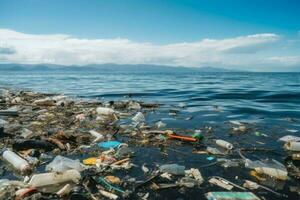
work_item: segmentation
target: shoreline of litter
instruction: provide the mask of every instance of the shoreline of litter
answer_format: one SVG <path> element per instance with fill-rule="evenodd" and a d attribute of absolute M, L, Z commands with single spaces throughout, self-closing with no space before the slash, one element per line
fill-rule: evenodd
<path fill-rule="evenodd" d="M 300 161 L 300 138 L 295 136 L 286 136 L 279 139 L 287 151 L 292 152 L 291 161 L 285 165 L 273 159 L 259 160 L 250 160 L 241 153 L 246 150 L 228 141 L 221 139 L 210 139 L 207 144 L 204 140 L 206 135 L 199 131 L 189 135 L 167 128 L 165 122 L 159 121 L 154 124 L 147 124 L 147 113 L 157 110 L 160 105 L 156 103 L 148 103 L 132 100 L 110 101 L 106 102 L 96 101 L 83 101 L 79 99 L 73 99 L 63 95 L 45 94 L 29 91 L 13 91 L 2 89 L 0 93 L 0 121 L 1 159 L 6 171 L 16 175 L 16 180 L 0 179 L 0 199 L 8 198 L 23 199 L 116 199 L 129 199 L 138 196 L 142 199 L 154 199 L 150 195 L 151 191 L 165 190 L 175 188 L 200 188 L 205 184 L 211 184 L 214 190 L 217 185 L 219 190 L 206 193 L 206 198 L 210 200 L 233 199 L 266 199 L 263 194 L 269 193 L 281 198 L 289 198 L 285 195 L 256 182 L 269 178 L 281 181 L 287 181 L 291 176 L 300 177 L 300 170 L 292 161 Z M 225 168 L 238 167 L 244 167 L 258 181 L 248 180 L 236 180 L 242 185 L 228 180 L 224 177 L 215 176 L 209 177 L 203 177 L 200 168 L 196 166 L 188 169 L 184 166 L 176 163 L 166 163 L 151 169 L 145 164 L 137 167 L 132 161 L 135 153 L 132 148 L 140 145 L 161 147 L 173 142 L 180 142 L 190 144 L 195 149 L 194 154 L 208 154 L 207 160 L 216 162 Z M 135 177 L 118 176 L 119 171 L 128 175 L 131 169 L 139 167 L 148 178 L 141 182 Z M 238 121 L 228 121 L 233 126 L 232 130 L 240 133 L 247 131 L 247 125 Z M 86 154 L 89 156 L 83 159 L 73 159 L 74 155 Z M 223 156 L 236 154 L 241 159 L 228 159 Z M 264 134 L 256 133 L 263 137 L 269 137 Z"/>

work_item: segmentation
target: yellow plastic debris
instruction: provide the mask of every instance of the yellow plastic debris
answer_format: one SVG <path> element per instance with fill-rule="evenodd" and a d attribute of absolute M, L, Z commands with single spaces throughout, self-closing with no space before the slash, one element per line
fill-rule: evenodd
<path fill-rule="evenodd" d="M 84 159 L 83 162 L 85 165 L 95 165 L 98 158 L 96 157 L 92 157 L 90 158 Z"/>

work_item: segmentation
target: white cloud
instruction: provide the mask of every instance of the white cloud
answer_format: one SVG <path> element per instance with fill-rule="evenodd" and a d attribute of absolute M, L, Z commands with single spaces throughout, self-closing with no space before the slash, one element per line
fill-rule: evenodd
<path fill-rule="evenodd" d="M 192 66 L 196 67 L 208 65 L 227 66 L 245 66 L 254 63 L 258 60 L 257 55 L 263 50 L 270 47 L 271 44 L 279 40 L 280 36 L 270 33 L 251 35 L 217 40 L 213 39 L 204 39 L 200 41 L 160 45 L 149 43 L 137 42 L 126 39 L 119 38 L 111 39 L 82 39 L 63 34 L 43 35 L 26 34 L 6 29 L 0 29 L 0 62 L 29 63 L 47 63 L 69 65 L 101 64 L 104 63 L 129 64 L 152 64 Z M 1 48 L 4 49 L 1 54 Z"/>
<path fill-rule="evenodd" d="M 300 65 L 300 56 L 273 56 L 275 57 L 271 57 L 266 60 L 266 61 L 271 63 L 273 64 L 277 63 L 275 64 L 279 65 L 277 64 L 281 65 L 290 66 Z"/>

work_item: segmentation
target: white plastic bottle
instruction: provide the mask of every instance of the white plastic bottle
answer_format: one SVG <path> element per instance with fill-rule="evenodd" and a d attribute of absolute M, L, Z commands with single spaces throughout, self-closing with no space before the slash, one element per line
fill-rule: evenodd
<path fill-rule="evenodd" d="M 31 166 L 30 165 L 26 160 L 22 158 L 18 155 L 12 151 L 8 150 L 5 150 L 2 155 L 4 159 L 5 160 L 14 166 L 14 168 L 21 172 L 22 173 L 27 173 L 31 170 Z"/>
<path fill-rule="evenodd" d="M 76 183 L 81 179 L 81 175 L 80 174 L 77 170 L 71 169 L 73 170 L 68 170 L 61 173 L 52 172 L 50 173 L 45 173 L 37 174 L 33 175 L 30 181 L 29 180 L 29 185 L 33 186 L 34 187 L 41 187 L 53 185 L 61 183 L 68 182 L 72 181 Z"/>
<path fill-rule="evenodd" d="M 100 115 L 113 115 L 115 112 L 112 108 L 100 107 L 99 106 L 96 110 L 96 112 Z"/>
<path fill-rule="evenodd" d="M 222 140 L 216 140 L 216 143 L 217 145 L 226 149 L 230 149 L 229 150 L 233 149 L 233 145 L 230 143 L 226 141 Z"/>

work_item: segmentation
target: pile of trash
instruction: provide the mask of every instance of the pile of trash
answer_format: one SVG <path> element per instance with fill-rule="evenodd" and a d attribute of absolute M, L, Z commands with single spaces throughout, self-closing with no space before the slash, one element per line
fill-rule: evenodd
<path fill-rule="evenodd" d="M 10 91 L 3 88 L 0 92 L 0 136 L 1 142 L 0 199 L 104 199 L 155 199 L 159 198 L 155 193 L 166 190 L 180 190 L 185 195 L 189 189 L 200 190 L 202 196 L 210 200 L 234 199 L 249 200 L 268 199 L 264 196 L 272 195 L 277 198 L 288 198 L 288 196 L 266 186 L 265 181 L 271 179 L 281 182 L 285 182 L 293 178 L 297 181 L 300 176 L 299 162 L 300 158 L 300 137 L 288 136 L 278 139 L 284 143 L 284 147 L 291 158 L 283 164 L 272 158 L 252 160 L 244 156 L 243 152 L 248 151 L 238 144 L 213 137 L 211 126 L 205 128 L 206 132 L 195 130 L 192 134 L 170 128 L 161 120 L 153 124 L 147 124 L 147 114 L 159 109 L 160 105 L 156 103 L 148 103 L 130 100 L 102 102 L 72 98 L 62 95 L 46 94 L 24 91 Z M 169 148 L 176 152 L 184 154 L 175 148 L 184 145 L 188 146 L 196 156 L 205 156 L 207 164 L 203 166 L 194 166 L 187 168 L 182 164 L 160 161 L 160 165 L 153 165 L 147 162 L 147 156 L 139 158 L 134 157 L 141 147 L 147 147 L 164 149 Z M 217 176 L 204 176 L 205 170 L 216 165 L 228 169 L 241 168 L 249 174 L 248 179 L 241 178 L 236 174 L 235 179 Z M 242 134 L 248 130 L 247 124 L 236 121 L 230 121 L 233 132 Z M 144 164 L 138 165 L 133 161 L 139 159 L 143 160 Z M 255 132 L 256 136 L 269 137 L 265 134 Z M 142 176 L 135 173 L 137 169 L 142 172 Z"/>

